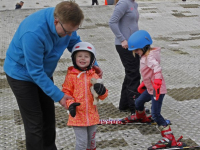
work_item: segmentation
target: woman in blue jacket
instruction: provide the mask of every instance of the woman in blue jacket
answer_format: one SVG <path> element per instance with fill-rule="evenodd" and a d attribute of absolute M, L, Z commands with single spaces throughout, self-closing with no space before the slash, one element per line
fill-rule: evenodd
<path fill-rule="evenodd" d="M 54 102 L 58 102 L 67 109 L 66 100 L 72 97 L 64 94 L 53 82 L 53 73 L 61 56 L 66 48 L 71 52 L 72 49 L 75 44 L 81 41 L 76 32 L 84 19 L 83 13 L 79 6 L 73 2 L 65 1 L 60 3 L 55 7 L 43 9 L 32 14 L 23 20 L 19 26 L 8 48 L 4 64 L 4 70 L 6 74 L 8 82 L 17 100 L 24 124 L 26 139 L 26 146 L 27 150 L 56 150 L 55 139 L 55 111 Z M 101 76 L 103 71 L 96 65 L 96 71 Z"/>

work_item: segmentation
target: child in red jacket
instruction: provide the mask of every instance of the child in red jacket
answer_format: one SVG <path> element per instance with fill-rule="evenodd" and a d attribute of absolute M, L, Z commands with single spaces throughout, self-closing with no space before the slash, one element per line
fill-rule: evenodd
<path fill-rule="evenodd" d="M 66 94 L 71 96 L 74 98 L 66 101 L 70 113 L 67 125 L 69 126 L 73 126 L 74 131 L 76 138 L 76 143 L 75 150 L 96 150 L 96 144 L 95 137 L 97 125 L 99 122 L 99 116 L 98 111 L 96 105 L 93 105 L 93 96 L 90 90 L 91 85 L 91 78 L 95 78 L 98 79 L 99 77 L 95 72 L 93 68 L 94 63 L 96 59 L 95 58 L 95 50 L 94 46 L 87 42 L 79 42 L 73 47 L 72 52 L 72 61 L 74 66 L 69 67 L 67 73 L 66 77 L 64 82 L 62 91 Z M 103 100 L 108 96 L 108 91 L 103 84 L 99 83 L 94 84 L 94 89 L 99 96 L 99 99 Z"/>

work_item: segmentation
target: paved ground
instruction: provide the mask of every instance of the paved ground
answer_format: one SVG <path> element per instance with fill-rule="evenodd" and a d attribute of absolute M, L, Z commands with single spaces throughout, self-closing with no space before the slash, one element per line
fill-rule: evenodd
<path fill-rule="evenodd" d="M 200 129 L 199 125 L 200 121 L 200 100 L 200 81 L 199 77 L 200 71 L 199 59 L 200 55 L 200 32 L 199 28 L 200 20 L 200 1 L 190 1 L 182 2 L 181 0 L 157 1 L 156 0 L 150 1 L 138 0 L 139 5 L 140 19 L 139 23 L 140 29 L 148 30 L 151 34 L 154 41 L 153 45 L 162 47 L 162 51 L 161 55 L 162 59 L 163 72 L 168 88 L 168 93 L 165 97 L 164 103 L 162 109 L 162 113 L 165 118 L 171 120 L 172 124 L 171 126 L 176 138 L 183 134 L 185 142 L 191 145 L 200 145 Z M 83 41 L 91 42 L 97 48 L 97 60 L 104 72 L 104 81 L 106 86 L 109 90 L 109 95 L 106 100 L 98 104 L 99 111 L 101 119 L 116 118 L 121 118 L 127 115 L 126 113 L 120 113 L 117 108 L 119 100 L 121 87 L 124 75 L 123 68 L 114 46 L 114 36 L 108 25 L 108 21 L 112 13 L 114 5 L 104 6 L 104 1 L 99 0 L 100 6 L 96 6 L 92 7 L 90 0 L 77 0 L 84 12 L 85 16 L 85 20 L 82 27 L 78 32 L 81 36 Z M 25 2 L 23 9 L 19 10 L 13 10 L 16 2 L 9 0 L 0 0 L 0 66 L 0 150 L 25 150 L 25 140 L 23 124 L 16 101 L 5 79 L 5 75 L 2 68 L 6 50 L 19 24 L 25 17 L 41 8 L 53 6 L 62 0 L 52 1 L 49 0 Z M 161 136 L 156 126 L 142 125 L 106 125 L 98 126 L 97 143 L 98 150 L 144 150 L 153 143 L 157 142 Z M 66 127 L 68 113 L 56 103 L 57 137 L 56 142 L 59 150 L 70 150 L 74 149 L 75 139 L 72 128 Z M 56 85 L 61 88 L 66 72 L 67 67 L 72 65 L 69 53 L 66 51 L 59 62 L 58 66 L 54 75 Z M 147 103 L 147 107 L 150 107 L 150 103 Z"/>
<path fill-rule="evenodd" d="M 58 3 L 65 0 L 22 0 L 24 1 L 24 5 L 23 5 L 22 9 L 39 8 L 53 7 Z M 11 10 L 15 9 L 15 4 L 21 0 L 0 0 L 0 10 Z M 135 0 L 138 2 L 181 2 L 182 4 L 182 0 Z M 81 6 L 90 6 L 92 4 L 92 0 L 73 0 Z M 105 5 L 105 0 L 98 0 L 100 6 Z M 187 1 L 183 3 L 187 3 L 193 1 L 200 1 L 200 0 L 187 0 Z M 114 0 L 107 0 L 108 4 L 114 2 Z"/>

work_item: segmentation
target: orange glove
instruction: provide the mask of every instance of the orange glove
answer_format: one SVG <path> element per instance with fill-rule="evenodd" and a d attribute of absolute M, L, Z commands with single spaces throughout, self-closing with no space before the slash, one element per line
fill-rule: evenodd
<path fill-rule="evenodd" d="M 153 85 L 154 91 L 153 96 L 154 94 L 154 99 L 157 100 L 159 99 L 160 93 L 160 88 L 162 84 L 162 80 L 160 79 L 154 79 L 154 84 Z"/>
<path fill-rule="evenodd" d="M 143 81 L 142 82 L 138 87 L 137 89 L 140 94 L 142 94 L 146 89 L 146 87 Z"/>

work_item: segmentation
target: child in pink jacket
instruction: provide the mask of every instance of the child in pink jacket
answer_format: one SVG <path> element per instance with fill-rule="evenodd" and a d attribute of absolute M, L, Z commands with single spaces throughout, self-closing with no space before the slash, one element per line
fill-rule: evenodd
<path fill-rule="evenodd" d="M 74 66 L 69 67 L 67 73 L 66 77 L 64 82 L 62 91 L 66 94 L 71 96 L 75 99 L 67 100 L 66 102 L 70 113 L 67 125 L 69 126 L 73 126 L 74 131 L 76 138 L 76 143 L 75 150 L 96 150 L 96 144 L 95 137 L 97 125 L 99 122 L 99 116 L 98 111 L 96 105 L 93 105 L 93 96 L 90 90 L 90 88 L 92 85 L 90 81 L 92 77 L 97 79 L 100 77 L 94 72 L 93 65 L 95 61 L 95 50 L 94 46 L 87 42 L 79 42 L 73 47 L 72 52 L 72 61 Z M 99 96 L 99 99 L 103 100 L 108 96 L 108 91 L 103 84 L 99 83 L 94 84 L 94 89 Z"/>
<path fill-rule="evenodd" d="M 165 81 L 162 74 L 162 70 L 160 64 L 160 53 L 161 49 L 158 47 L 151 48 L 150 46 L 152 43 L 152 39 L 148 32 L 144 30 L 140 30 L 138 31 L 137 31 L 131 35 L 128 41 L 128 49 L 133 52 L 134 56 L 136 52 L 141 58 L 140 59 L 140 70 L 143 80 L 139 87 L 138 88 L 138 92 L 142 94 L 137 98 L 135 102 L 136 114 L 131 115 L 127 118 L 128 120 L 137 121 L 144 123 L 147 122 L 151 122 L 151 116 L 146 117 L 144 106 L 145 102 L 152 101 L 151 113 L 153 120 L 158 124 L 160 131 L 161 129 L 161 134 L 163 138 L 154 145 L 148 148 L 148 150 L 158 149 L 161 148 L 178 146 L 182 146 L 183 143 L 179 142 L 176 141 L 174 136 L 169 125 L 167 123 L 161 114 L 161 110 L 163 99 L 165 95 L 167 92 Z"/>

